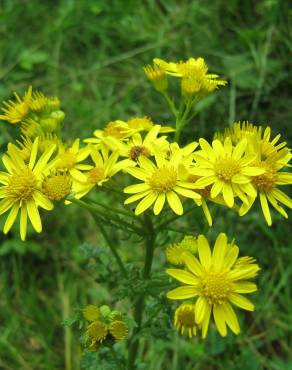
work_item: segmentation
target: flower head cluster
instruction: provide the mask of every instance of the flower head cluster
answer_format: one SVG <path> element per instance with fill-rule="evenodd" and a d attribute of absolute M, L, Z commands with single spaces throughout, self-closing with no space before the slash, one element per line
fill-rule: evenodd
<path fill-rule="evenodd" d="M 116 310 L 112 310 L 106 305 L 99 307 L 92 305 L 87 305 L 83 310 L 83 318 L 87 321 L 87 325 L 85 333 L 85 347 L 91 351 L 96 351 L 97 347 L 103 343 L 110 343 L 122 340 L 126 338 L 128 334 L 128 327 L 125 321 L 121 312 Z"/>
<path fill-rule="evenodd" d="M 279 186 L 292 184 L 292 173 L 282 170 L 286 167 L 290 167 L 289 162 L 292 156 L 290 150 L 286 146 L 286 142 L 279 142 L 281 136 L 279 134 L 272 139 L 270 126 L 264 129 L 260 126 L 256 126 L 250 123 L 243 123 L 235 123 L 233 127 L 221 136 L 221 141 L 230 140 L 237 145 L 241 142 L 246 141 L 246 156 L 252 159 L 249 165 L 258 169 L 262 169 L 263 173 L 253 173 L 249 187 L 251 191 L 246 191 L 246 199 L 242 199 L 243 203 L 239 209 L 239 214 L 243 217 L 251 208 L 257 198 L 259 198 L 261 206 L 266 222 L 271 225 L 272 221 L 269 204 L 281 214 L 284 218 L 288 218 L 287 213 L 281 205 L 282 204 L 292 209 L 292 200 L 289 196 L 279 189 Z M 241 190 L 244 190 L 245 185 L 241 184 Z"/>
<path fill-rule="evenodd" d="M 208 67 L 204 59 L 200 57 L 196 59 L 194 58 L 190 58 L 186 61 L 181 61 L 176 63 L 172 62 L 167 62 L 161 59 L 155 58 L 153 70 L 165 71 L 163 72 L 174 77 L 181 78 L 181 86 L 182 94 L 189 97 L 199 96 L 203 96 L 211 93 L 220 86 L 225 86 L 227 83 L 227 81 L 218 79 L 219 76 L 215 74 L 208 74 Z M 148 75 L 145 69 L 146 76 L 147 75 L 149 79 L 149 69 L 148 71 Z"/>
<path fill-rule="evenodd" d="M 99 144 L 103 142 L 113 143 L 111 140 L 115 140 L 126 141 L 130 138 L 135 134 L 141 132 L 148 132 L 153 128 L 154 124 L 149 117 L 134 117 L 127 121 L 118 120 L 109 122 L 103 130 L 94 130 L 94 138 L 89 138 L 84 140 L 85 143 Z M 174 131 L 171 127 L 164 126 L 160 126 L 159 133 L 166 133 Z"/>
<path fill-rule="evenodd" d="M 166 272 L 171 276 L 185 285 L 174 289 L 167 293 L 168 298 L 174 300 L 184 300 L 193 299 L 189 304 L 180 306 L 176 312 L 175 317 L 175 324 L 179 331 L 187 328 L 190 336 L 195 335 L 198 326 L 202 331 L 202 336 L 204 339 L 207 335 L 211 314 L 213 315 L 219 333 L 223 336 L 227 336 L 227 326 L 236 334 L 240 333 L 240 329 L 236 314 L 232 306 L 234 305 L 248 311 L 253 311 L 254 307 L 253 303 L 241 294 L 253 293 L 257 290 L 256 284 L 247 280 L 255 277 L 260 269 L 253 258 L 247 257 L 238 258 L 239 248 L 234 244 L 229 244 L 225 233 L 220 233 L 217 238 L 212 252 L 205 236 L 201 235 L 197 238 L 198 248 L 198 258 L 189 252 L 184 252 L 184 269 L 167 269 Z"/>
<path fill-rule="evenodd" d="M 27 110 L 19 122 L 23 135 L 15 144 L 10 143 L 3 160 L 8 172 L 3 178 L 13 169 L 13 174 L 23 172 L 23 167 L 32 169 L 33 160 L 44 158 L 52 163 L 39 176 L 37 182 L 31 180 L 29 175 L 22 177 L 22 183 L 31 183 L 45 197 L 53 202 L 65 199 L 70 193 L 79 199 L 85 196 L 91 191 L 104 185 L 120 172 L 127 173 L 129 179 L 138 179 L 140 183 L 132 183 L 124 188 L 124 193 L 128 194 L 125 205 L 137 203 L 134 214 L 139 215 L 151 208 L 157 216 L 166 208 L 181 216 L 188 199 L 192 199 L 194 205 L 201 207 L 209 226 L 213 225 L 212 217 L 208 206 L 210 202 L 237 210 L 241 216 L 248 213 L 258 196 L 267 224 L 272 224 L 269 203 L 284 217 L 289 217 L 281 204 L 292 208 L 292 200 L 278 188 L 282 185 L 292 184 L 292 174 L 281 169 L 289 166 L 291 154 L 285 142 L 280 142 L 280 134 L 273 138 L 269 126 L 265 129 L 249 123 L 236 123 L 233 127 L 222 134 L 218 134 L 211 144 L 201 138 L 182 147 L 175 142 L 171 142 L 168 136 L 174 130 L 170 127 L 154 124 L 149 117 L 134 117 L 126 121 L 117 120 L 109 123 L 103 130 L 95 130 L 94 137 L 84 140 L 86 146 L 82 146 L 78 137 L 72 144 L 61 141 L 57 128 L 58 114 L 62 115 L 58 98 L 49 98 L 40 92 L 33 92 L 31 86 L 21 99 L 16 93 L 16 104 L 9 103 L 6 119 L 13 119 L 7 114 L 15 108 L 16 112 Z M 167 73 L 180 77 L 188 76 L 200 70 L 201 76 L 208 76 L 206 67 L 201 58 L 175 64 L 156 61 Z M 13 224 L 17 216 L 16 205 L 4 229 L 7 233 Z M 11 192 L 5 191 L 8 181 L 3 179 L 2 202 L 8 202 Z M 25 237 L 26 230 L 25 211 L 21 212 L 21 236 Z M 15 203 L 19 202 L 19 209 L 24 209 L 23 193 L 17 198 L 14 194 Z M 42 230 L 35 217 L 32 223 L 37 231 Z M 11 208 L 3 207 L 2 214 Z M 172 248 L 173 255 L 177 252 L 177 248 Z M 31 211 L 27 214 L 30 220 Z M 45 155 L 49 152 L 51 157 Z"/>
<path fill-rule="evenodd" d="M 58 98 L 45 96 L 42 92 L 37 91 L 33 92 L 31 85 L 21 98 L 17 93 L 14 93 L 16 99 L 5 102 L 4 100 L 2 109 L 3 113 L 0 117 L 0 119 L 10 123 L 19 125 L 22 133 L 26 137 L 33 139 L 44 134 L 57 132 L 60 130 L 60 126 L 65 117 L 64 112 L 60 110 L 60 102 Z"/>

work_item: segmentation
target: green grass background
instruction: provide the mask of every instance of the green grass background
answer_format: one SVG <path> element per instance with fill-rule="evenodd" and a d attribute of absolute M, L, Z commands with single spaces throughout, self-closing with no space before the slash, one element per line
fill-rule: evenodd
<path fill-rule="evenodd" d="M 50 95 L 59 95 L 66 117 L 64 138 L 87 137 L 97 128 L 114 119 L 127 119 L 133 116 L 151 116 L 155 122 L 173 124 L 173 119 L 163 102 L 144 77 L 142 67 L 156 57 L 174 60 L 202 56 L 206 59 L 211 71 L 220 74 L 229 81 L 228 87 L 219 90 L 185 133 L 185 138 L 212 137 L 214 132 L 227 126 L 236 120 L 248 120 L 255 123 L 270 125 L 275 134 L 279 133 L 291 144 L 291 72 L 292 30 L 290 1 L 265 0 L 261 1 L 244 0 L 182 1 L 169 0 L 121 1 L 68 0 L 52 1 L 1 0 L 0 5 L 0 99 L 5 99 L 14 91 L 22 92 L 30 84 Z M 31 231 L 27 243 L 19 242 L 17 230 L 8 236 L 0 236 L 0 369 L 10 370 L 75 370 L 80 368 L 81 348 L 79 342 L 80 331 L 75 327 L 64 327 L 61 321 L 74 315 L 75 309 L 89 303 L 115 300 L 106 291 L 101 276 L 101 270 L 88 250 L 102 251 L 102 258 L 110 261 L 110 257 L 88 214 L 73 206 L 64 208 L 61 204 L 56 211 L 44 216 L 44 232 L 38 236 Z M 178 338 L 175 332 L 168 341 L 159 335 L 159 319 L 156 323 L 156 336 L 151 346 L 145 347 L 146 370 L 220 369 L 235 370 L 255 369 L 292 370 L 292 304 L 291 287 L 292 260 L 291 223 L 274 214 L 273 228 L 266 227 L 260 213 L 255 211 L 241 220 L 225 210 L 216 216 L 214 228 L 208 233 L 212 237 L 222 230 L 235 238 L 245 254 L 256 256 L 263 269 L 258 281 L 260 291 L 253 296 L 258 308 L 255 313 L 242 315 L 242 334 L 224 339 L 213 333 L 206 342 Z M 15 131 L 5 123 L 1 123 L 0 143 L 2 148 L 15 136 Z M 126 242 L 120 251 L 126 256 L 130 254 Z M 103 369 L 100 364 L 92 369 Z"/>

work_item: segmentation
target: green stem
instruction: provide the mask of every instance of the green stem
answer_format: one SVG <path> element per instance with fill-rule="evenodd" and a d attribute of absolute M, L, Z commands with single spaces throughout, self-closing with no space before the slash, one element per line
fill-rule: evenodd
<path fill-rule="evenodd" d="M 116 250 L 116 248 L 111 239 L 108 235 L 105 229 L 102 224 L 103 223 L 101 219 L 98 216 L 96 208 L 82 201 L 76 199 L 72 199 L 71 201 L 79 205 L 88 210 L 89 210 L 92 215 L 97 226 L 102 234 L 110 249 L 124 277 L 127 278 L 128 276 L 127 271 L 119 255 Z"/>
<path fill-rule="evenodd" d="M 104 218 L 107 219 L 115 221 L 115 222 L 135 231 L 138 235 L 142 235 L 143 233 L 142 229 L 126 221 L 125 221 L 118 217 L 113 214 L 106 213 L 95 206 L 87 203 L 83 201 L 73 198 L 74 199 L 69 199 L 71 202 L 77 204 L 82 207 L 90 211 L 91 213 L 99 215 Z"/>
<path fill-rule="evenodd" d="M 129 217 L 133 218 L 133 213 L 128 212 L 117 209 L 111 206 L 108 206 L 93 199 L 89 198 L 87 198 L 90 202 L 95 204 L 117 214 L 120 214 Z"/>
<path fill-rule="evenodd" d="M 128 365 L 127 370 L 135 370 L 135 361 L 138 353 L 139 347 L 139 339 L 137 336 L 141 330 L 142 324 L 143 313 L 145 305 L 145 295 L 141 295 L 137 300 L 135 305 L 134 312 L 134 318 L 137 325 L 134 330 L 129 346 Z M 155 235 L 153 226 L 152 221 L 149 215 L 145 215 L 145 225 L 147 229 L 147 233 L 145 237 L 145 241 L 146 251 L 145 255 L 143 275 L 142 275 L 144 280 L 149 280 L 150 276 L 154 252 L 154 244 L 156 235 Z"/>
<path fill-rule="evenodd" d="M 169 96 L 167 92 L 162 92 L 162 96 L 163 95 L 171 110 L 174 116 L 177 118 L 178 114 L 177 108 L 176 108 L 174 103 L 172 99 Z"/>
<path fill-rule="evenodd" d="M 108 235 L 105 229 L 102 225 L 103 224 L 97 221 L 99 221 L 98 217 L 95 216 L 97 215 L 93 215 L 97 226 L 102 234 L 110 249 L 124 277 L 127 278 L 128 276 L 127 271 L 122 260 L 117 252 L 116 248 L 110 237 Z"/>
<path fill-rule="evenodd" d="M 191 109 L 193 105 L 193 101 L 192 99 L 188 99 L 186 103 L 186 107 L 184 112 L 182 116 L 177 117 L 176 128 L 175 136 L 175 140 L 178 144 L 179 142 L 181 133 L 184 127 Z"/>

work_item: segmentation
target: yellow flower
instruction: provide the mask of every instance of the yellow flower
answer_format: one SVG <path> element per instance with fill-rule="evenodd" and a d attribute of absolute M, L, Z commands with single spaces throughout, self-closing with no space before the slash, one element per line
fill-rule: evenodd
<path fill-rule="evenodd" d="M 132 134 L 139 131 L 149 131 L 153 128 L 154 124 L 150 117 L 135 117 L 130 119 L 126 122 L 130 130 L 132 130 Z M 167 126 L 160 125 L 160 128 L 159 133 L 168 133 L 173 132 L 176 130 L 172 128 Z"/>
<path fill-rule="evenodd" d="M 98 307 L 94 305 L 87 305 L 82 311 L 84 319 L 90 322 L 97 321 L 99 320 L 100 316 L 100 311 Z"/>
<path fill-rule="evenodd" d="M 279 143 L 279 139 L 282 138 L 280 134 L 276 135 L 272 140 L 271 137 L 271 129 L 268 125 L 262 134 L 262 127 L 258 128 L 257 134 L 251 135 L 249 136 L 250 146 L 250 151 L 256 153 L 258 161 L 271 161 L 271 157 L 275 161 L 274 156 L 278 156 L 278 152 L 285 148 L 287 144 L 286 142 Z M 279 155 L 284 161 L 285 166 L 285 156 Z M 290 151 L 286 148 L 286 152 L 289 157 Z M 279 162 L 279 157 L 275 159 Z M 280 152 L 283 153 L 285 152 Z"/>
<path fill-rule="evenodd" d="M 61 103 L 58 97 L 55 96 L 53 97 L 48 98 L 47 105 L 47 109 L 48 107 L 49 111 L 53 112 L 54 111 L 58 111 L 60 108 Z"/>
<path fill-rule="evenodd" d="M 21 156 L 25 162 L 29 161 L 32 148 L 34 140 L 30 140 L 32 139 L 28 137 L 21 136 L 21 140 L 16 140 L 16 145 L 12 143 L 9 144 L 8 151 L 8 155 L 11 150 L 18 151 Z M 40 136 L 38 136 L 39 143 L 38 141 L 38 152 L 41 154 L 48 150 L 49 149 L 54 145 L 57 147 L 62 146 L 62 144 L 60 140 L 56 135 L 50 134 L 44 134 Z"/>
<path fill-rule="evenodd" d="M 196 94 L 204 94 L 209 93 L 215 90 L 219 86 L 223 86 L 227 84 L 227 81 L 222 80 L 218 80 L 219 75 L 213 74 L 208 74 L 208 66 L 203 58 L 189 58 L 186 62 L 181 61 L 177 63 L 169 62 L 171 63 L 166 62 L 163 60 L 157 58 L 153 60 L 157 66 L 163 69 L 166 73 L 175 77 L 181 77 L 182 79 L 181 83 L 182 93 L 185 95 L 192 96 Z"/>
<path fill-rule="evenodd" d="M 197 238 L 196 238 L 192 236 L 185 236 L 183 240 L 179 243 L 169 245 L 166 249 L 166 257 L 168 262 L 174 265 L 184 265 L 184 252 L 187 251 L 194 254 L 197 252 Z"/>
<path fill-rule="evenodd" d="M 33 139 L 38 136 L 49 135 L 57 135 L 54 133 L 58 133 L 61 124 L 65 117 L 64 112 L 60 111 L 55 111 L 48 116 L 38 119 L 35 117 L 33 118 L 29 117 L 22 121 L 20 127 L 22 134 L 26 137 Z"/>
<path fill-rule="evenodd" d="M 121 170 L 124 170 L 128 167 L 136 165 L 134 162 L 128 159 L 118 161 L 119 156 L 119 152 L 117 151 L 110 153 L 109 149 L 105 145 L 101 145 L 100 151 L 94 147 L 90 147 L 90 154 L 95 166 L 91 166 L 90 170 L 85 172 L 81 173 L 78 177 L 73 183 L 72 191 L 75 193 L 75 197 L 79 199 L 84 196 L 89 192 L 96 186 L 101 186 Z"/>
<path fill-rule="evenodd" d="M 260 126 L 255 126 L 254 124 L 247 121 L 242 121 L 244 122 L 235 122 L 231 128 L 226 128 L 223 133 L 219 132 L 215 132 L 214 139 L 220 140 L 223 143 L 226 138 L 229 137 L 234 145 L 235 145 L 243 139 L 247 139 L 247 140 L 255 135 L 260 138 L 262 127 Z"/>
<path fill-rule="evenodd" d="M 42 92 L 36 91 L 32 94 L 32 98 L 29 104 L 30 110 L 33 112 L 38 112 L 36 113 L 43 111 L 47 106 L 49 100 Z"/>
<path fill-rule="evenodd" d="M 225 129 L 224 133 L 217 132 L 214 138 L 219 140 L 223 143 L 226 138 L 229 137 L 234 145 L 243 139 L 247 139 L 247 152 L 251 154 L 256 154 L 259 160 L 264 160 L 271 155 L 275 153 L 286 146 L 288 144 L 285 142 L 279 142 L 281 136 L 280 134 L 276 135 L 272 140 L 271 137 L 271 129 L 268 125 L 264 130 L 262 126 L 257 126 L 247 121 L 242 122 L 237 122 L 233 124 L 232 128 Z"/>
<path fill-rule="evenodd" d="M 113 139 L 121 141 L 125 141 L 129 138 L 141 131 L 148 131 L 152 129 L 154 125 L 151 119 L 147 117 L 135 117 L 128 120 L 127 122 L 120 120 L 109 122 L 103 130 L 94 130 L 94 137 L 85 139 L 84 142 L 98 145 L 105 141 Z M 176 131 L 173 128 L 165 126 L 160 126 L 159 133 L 167 133 Z"/>
<path fill-rule="evenodd" d="M 180 244 L 185 250 L 190 252 L 194 254 L 197 253 L 198 246 L 197 243 L 197 237 L 192 236 L 190 235 L 186 235 L 180 243 Z"/>
<path fill-rule="evenodd" d="M 140 133 L 134 134 L 128 141 L 124 142 L 112 137 L 104 139 L 104 143 L 112 150 L 118 150 L 120 156 L 125 157 L 129 157 L 132 161 L 137 161 L 140 156 L 150 157 L 154 155 L 154 148 L 157 147 L 165 151 L 168 149 L 169 144 L 164 136 L 157 138 L 160 130 L 161 125 L 154 125 L 146 135 L 143 139 Z"/>
<path fill-rule="evenodd" d="M 179 169 L 182 158 L 182 156 L 179 151 L 176 155 L 172 155 L 170 159 L 166 159 L 164 155 L 156 151 L 155 156 L 156 165 L 146 157 L 140 157 L 138 163 L 139 163 L 139 167 L 125 169 L 129 174 L 138 179 L 143 181 L 142 183 L 129 186 L 124 189 L 124 192 L 128 194 L 134 194 L 125 201 L 125 204 L 129 204 L 138 200 L 142 199 L 138 204 L 135 210 L 135 214 L 138 215 L 142 213 L 154 204 L 153 211 L 155 215 L 158 215 L 162 210 L 166 200 L 173 211 L 174 212 L 179 215 L 183 214 L 183 207 L 179 195 L 185 197 L 195 199 L 201 199 L 200 195 L 193 190 L 197 186 L 190 182 L 181 180 L 181 175 Z"/>
<path fill-rule="evenodd" d="M 42 191 L 50 200 L 54 200 L 57 201 L 65 198 L 69 195 L 71 191 L 72 181 L 71 177 L 66 172 L 62 172 L 54 171 L 48 176 L 46 176 L 42 184 Z"/>
<path fill-rule="evenodd" d="M 21 122 L 21 127 L 20 125 L 21 132 L 25 137 L 30 138 L 33 140 L 34 139 L 39 136 L 43 135 L 43 131 L 39 123 L 35 120 L 31 118 L 26 118 L 25 120 Z"/>
<path fill-rule="evenodd" d="M 197 148 L 199 144 L 195 141 L 190 143 L 183 147 L 179 147 L 178 143 L 174 142 L 169 145 L 168 157 L 179 155 L 183 158 L 182 165 L 184 169 L 185 167 L 185 176 L 189 175 L 188 169 L 191 164 L 192 164 L 193 160 L 193 155 L 196 148 Z"/>
<path fill-rule="evenodd" d="M 213 222 L 212 218 L 211 213 L 208 206 L 208 202 L 211 202 L 220 205 L 226 206 L 226 204 L 222 196 L 218 195 L 212 199 L 210 194 L 212 186 L 208 185 L 201 189 L 196 190 L 201 196 L 201 200 L 197 202 L 195 199 L 195 203 L 199 206 L 201 206 L 204 214 L 209 226 L 211 227 Z M 188 176 L 188 180 L 193 182 L 196 183 L 196 181 L 201 177 L 193 175 Z"/>
<path fill-rule="evenodd" d="M 260 167 L 250 166 L 255 157 L 252 155 L 248 156 L 244 155 L 247 144 L 247 140 L 243 139 L 234 147 L 231 142 L 230 138 L 226 138 L 223 145 L 218 139 L 213 141 L 212 146 L 204 139 L 199 140 L 202 152 L 194 155 L 196 162 L 196 166 L 190 170 L 191 174 L 201 177 L 196 181 L 196 185 L 204 187 L 212 185 L 210 195 L 212 199 L 216 198 L 221 193 L 226 204 L 230 209 L 234 204 L 234 197 L 238 196 L 244 203 L 248 203 L 247 195 L 251 197 L 256 197 L 256 191 L 251 182 L 253 177 L 263 174 L 266 171 Z"/>
<path fill-rule="evenodd" d="M 8 233 L 15 221 L 20 210 L 20 235 L 22 240 L 25 240 L 27 229 L 27 215 L 37 233 L 42 231 L 42 224 L 38 209 L 39 206 L 47 210 L 53 210 L 53 205 L 49 199 L 42 193 L 41 186 L 44 176 L 48 174 L 54 163 L 48 162 L 55 149 L 55 145 L 41 155 L 37 161 L 38 147 L 38 139 L 36 139 L 33 144 L 29 161 L 27 164 L 18 152 L 14 148 L 9 148 L 9 154 L 3 156 L 2 161 L 8 172 L 0 172 L 0 183 L 3 184 L 0 188 L 0 198 L 3 198 L 0 202 L 0 215 L 11 209 L 4 225 L 3 232 Z"/>
<path fill-rule="evenodd" d="M 144 131 L 148 131 L 152 128 L 154 124 L 151 119 L 151 118 L 144 116 L 146 117 L 136 117 L 130 118 L 127 122 L 128 127 L 133 130 Z"/>
<path fill-rule="evenodd" d="M 115 120 L 117 121 L 112 121 L 107 124 L 104 130 L 95 130 L 93 134 L 94 134 L 95 138 L 88 138 L 84 140 L 84 142 L 94 144 L 99 144 L 103 142 L 103 139 L 111 137 L 114 138 L 122 140 L 125 139 L 130 136 L 134 133 L 140 131 L 137 129 L 130 129 L 127 123 L 123 121 L 119 120 Z"/>
<path fill-rule="evenodd" d="M 20 98 L 18 94 L 15 92 L 14 94 L 16 99 L 15 101 L 11 100 L 7 102 L 3 101 L 3 105 L 6 106 L 0 109 L 5 113 L 1 115 L 0 114 L 0 119 L 7 121 L 12 124 L 16 124 L 22 121 L 28 114 L 30 110 L 30 104 L 32 97 L 32 86 L 29 86 L 28 90 L 27 90 L 22 98 Z"/>
<path fill-rule="evenodd" d="M 69 148 L 65 148 L 64 146 L 59 146 L 59 151 L 57 155 L 57 161 L 56 159 L 55 169 L 60 172 L 67 172 L 71 175 L 74 180 L 83 180 L 83 175 L 81 171 L 91 169 L 92 167 L 91 165 L 80 163 L 86 159 L 90 154 L 90 150 L 91 150 L 89 146 L 83 147 L 85 148 L 80 148 L 80 140 L 77 138 Z"/>
<path fill-rule="evenodd" d="M 265 160 L 261 160 L 256 163 L 257 166 L 265 169 L 265 173 L 257 176 L 253 177 L 252 183 L 256 190 L 259 197 L 262 210 L 266 221 L 270 227 L 272 224 L 272 220 L 269 208 L 270 203 L 284 218 L 288 218 L 286 211 L 280 205 L 281 203 L 291 209 L 292 207 L 292 199 L 286 194 L 279 189 L 279 186 L 292 184 L 292 173 L 280 171 L 284 166 L 288 166 L 288 163 L 292 156 L 290 152 L 286 147 L 278 151 L 272 150 L 270 155 Z M 248 203 L 243 203 L 239 211 L 240 216 L 245 215 L 250 209 L 254 203 L 256 196 L 251 196 Z"/>
<path fill-rule="evenodd" d="M 119 320 L 115 320 L 114 322 L 113 320 L 109 327 L 109 331 L 112 336 L 117 340 L 121 340 L 125 339 L 128 333 L 128 328 L 124 321 Z"/>
<path fill-rule="evenodd" d="M 108 329 L 106 325 L 103 322 L 99 321 L 95 321 L 88 325 L 86 332 L 87 343 L 87 345 L 90 350 L 94 350 L 97 344 L 101 343 L 105 340 L 108 333 Z"/>
<path fill-rule="evenodd" d="M 191 304 L 182 304 L 176 309 L 175 314 L 175 316 L 174 323 L 177 330 L 179 332 L 183 335 L 185 331 L 186 331 L 189 337 L 191 338 L 197 334 L 197 330 L 199 329 L 199 325 L 196 323 L 195 316 L 195 305 Z"/>
<path fill-rule="evenodd" d="M 202 234 L 198 238 L 198 250 L 199 260 L 189 252 L 185 252 L 185 264 L 188 270 L 174 269 L 165 270 L 169 275 L 186 285 L 172 290 L 167 293 L 168 299 L 189 299 L 194 297 L 198 297 L 195 304 L 195 316 L 196 324 L 201 325 L 202 329 L 202 337 L 205 338 L 207 334 L 210 318 L 212 312 L 219 333 L 223 336 L 227 336 L 227 329 L 226 325 L 237 335 L 240 331 L 239 324 L 231 303 L 245 310 L 254 311 L 254 306 L 251 301 L 245 297 L 240 293 L 251 293 L 257 290 L 256 284 L 248 281 L 248 279 L 254 278 L 260 269 L 258 265 L 252 261 L 246 259 L 244 264 L 235 264 L 238 258 L 239 248 L 235 245 L 228 245 L 225 233 L 220 233 L 217 237 L 212 254 L 207 240 Z"/>
<path fill-rule="evenodd" d="M 153 84 L 153 85 L 157 91 L 162 92 L 166 91 L 168 87 L 168 82 L 166 74 L 164 69 L 156 65 L 152 66 L 151 65 L 147 65 L 147 66 L 143 68 L 146 76 Z"/>

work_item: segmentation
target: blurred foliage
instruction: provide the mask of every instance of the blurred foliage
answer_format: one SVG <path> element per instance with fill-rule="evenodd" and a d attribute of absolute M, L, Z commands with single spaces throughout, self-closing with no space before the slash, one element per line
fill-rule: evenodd
<path fill-rule="evenodd" d="M 291 8 L 288 0 L 240 0 L 206 2 L 198 0 L 148 0 L 144 1 L 68 0 L 53 1 L 2 0 L 0 4 L 0 99 L 5 99 L 14 91 L 23 91 L 30 84 L 50 95 L 59 95 L 67 115 L 65 133 L 70 138 L 89 136 L 95 128 L 100 127 L 112 119 L 125 119 L 137 115 L 150 115 L 155 122 L 172 123 L 172 117 L 143 75 L 142 66 L 156 57 L 172 60 L 203 56 L 209 65 L 211 72 L 217 72 L 229 81 L 229 86 L 217 92 L 214 98 L 203 101 L 206 107 L 184 133 L 185 138 L 202 136 L 209 137 L 235 120 L 249 120 L 255 123 L 270 124 L 275 133 L 280 132 L 291 145 L 292 133 L 288 125 L 292 117 L 290 98 L 292 79 L 291 61 L 292 41 Z M 129 288 L 121 283 L 118 287 L 114 279 L 112 258 L 88 213 L 79 211 L 75 206 L 64 207 L 60 204 L 60 209 L 44 218 L 44 232 L 37 237 L 31 229 L 29 240 L 25 243 L 19 242 L 17 230 L 7 237 L 1 236 L 0 257 L 0 370 L 102 369 L 119 369 L 117 358 L 124 348 L 115 348 L 114 353 L 105 348 L 103 353 L 86 355 L 80 364 L 81 351 L 78 327 L 62 325 L 63 321 L 74 316 L 78 308 L 89 303 L 114 303 L 112 291 L 123 297 L 123 289 Z M 205 342 L 195 339 L 188 341 L 176 335 L 170 326 L 170 315 L 173 310 L 170 303 L 166 313 L 160 310 L 145 329 L 143 336 L 147 341 L 147 329 L 155 332 L 155 341 L 144 344 L 145 362 L 139 369 L 233 370 L 258 369 L 287 370 L 292 368 L 291 332 L 292 318 L 291 286 L 292 260 L 292 243 L 288 236 L 290 225 L 275 214 L 273 227 L 269 229 L 255 211 L 241 220 L 229 211 L 218 211 L 214 228 L 207 232 L 211 237 L 224 230 L 231 237 L 235 237 L 244 254 L 256 255 L 263 270 L 258 282 L 261 290 L 255 296 L 257 312 L 246 315 L 242 323 L 242 335 L 223 339 L 214 333 Z M 121 234 L 125 238 L 120 251 L 124 258 L 139 257 L 144 251 L 140 248 L 133 249 L 133 242 Z M 2 122 L 0 140 L 2 149 L 16 135 L 12 128 Z M 196 217 L 188 219 L 188 228 L 198 232 L 203 225 L 199 213 L 193 212 Z M 85 364 L 93 361 L 87 357 L 95 356 L 98 364 L 102 356 L 106 365 L 90 368 Z M 158 249 L 154 267 L 164 262 L 163 249 Z M 148 315 L 159 310 L 150 300 L 147 309 Z M 165 239 L 179 237 L 173 233 L 168 232 Z M 110 286 L 110 293 L 106 290 L 104 281 Z M 127 302 L 123 302 L 123 307 L 129 307 Z M 165 297 L 161 289 L 161 301 Z"/>

